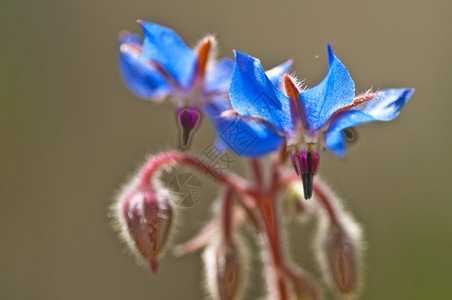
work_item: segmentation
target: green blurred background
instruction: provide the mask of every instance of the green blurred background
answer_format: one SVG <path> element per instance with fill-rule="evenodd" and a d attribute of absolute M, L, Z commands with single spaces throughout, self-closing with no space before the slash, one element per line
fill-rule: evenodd
<path fill-rule="evenodd" d="M 336 54 L 346 65 L 355 81 L 358 93 L 370 88 L 415 87 L 416 92 L 395 122 L 360 126 L 358 130 L 359 140 L 351 146 L 345 159 L 339 159 L 328 153 L 323 153 L 320 174 L 342 197 L 365 230 L 368 250 L 365 256 L 365 285 L 361 299 L 451 299 L 452 290 L 451 151 L 451 102 L 452 4 L 450 0 L 418 1 L 339 1 L 285 0 L 111 1 L 2 0 L 0 4 L 0 140 L 0 299 L 202 299 L 201 261 L 197 253 L 179 259 L 168 253 L 157 276 L 152 276 L 125 254 L 108 221 L 107 208 L 116 190 L 147 154 L 175 147 L 177 130 L 170 104 L 158 105 L 139 100 L 126 89 L 118 73 L 117 60 L 117 34 L 122 30 L 142 32 L 135 20 L 142 19 L 171 27 L 191 46 L 206 34 L 213 33 L 219 38 L 220 56 L 231 56 L 233 48 L 260 58 L 265 68 L 269 68 L 291 57 L 295 59 L 293 70 L 312 87 L 324 77 L 327 68 L 326 43 L 331 42 Z M 180 242 L 194 234 L 210 215 L 209 205 L 216 192 L 216 186 L 205 179 L 205 192 L 200 204 L 181 213 L 182 222 L 175 239 Z M 292 226 L 289 235 L 294 259 L 318 277 L 310 247 L 312 223 L 306 227 Z M 215 137 L 205 121 L 194 141 L 193 151 L 198 153 Z M 259 271 L 254 271 L 249 299 L 256 297 L 259 286 Z M 243 171 L 238 159 L 233 168 Z"/>

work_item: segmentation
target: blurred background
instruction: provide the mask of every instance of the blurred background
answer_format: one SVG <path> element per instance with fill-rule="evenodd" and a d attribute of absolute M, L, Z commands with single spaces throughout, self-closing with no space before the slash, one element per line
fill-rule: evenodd
<path fill-rule="evenodd" d="M 390 123 L 375 123 L 358 127 L 359 140 L 349 147 L 346 159 L 339 159 L 328 153 L 322 155 L 320 174 L 344 200 L 347 206 L 364 228 L 367 245 L 364 288 L 360 299 L 450 299 L 452 292 L 451 156 L 451 121 L 450 70 L 452 66 L 452 2 L 448 0 L 411 1 L 316 1 L 300 0 L 160 1 L 146 0 L 110 1 L 2 0 L 0 4 L 0 141 L 0 299 L 203 299 L 201 263 L 199 253 L 180 258 L 168 253 L 156 276 L 137 266 L 132 258 L 125 254 L 107 218 L 108 207 L 119 187 L 144 160 L 145 155 L 176 147 L 177 128 L 173 118 L 173 108 L 168 104 L 158 105 L 138 99 L 127 90 L 119 75 L 117 63 L 117 35 L 122 30 L 142 33 L 137 18 L 172 27 L 191 47 L 208 32 L 218 36 L 220 56 L 232 57 L 232 48 L 260 58 L 266 70 L 291 57 L 296 61 L 292 69 L 311 87 L 323 79 L 327 69 L 326 42 L 332 43 L 336 54 L 347 67 L 355 81 L 357 93 L 372 88 L 415 87 L 416 92 L 397 119 Z M 181 222 L 174 240 L 180 243 L 193 235 L 208 219 L 217 187 L 207 179 L 203 179 L 204 193 L 198 205 L 181 212 Z M 319 278 L 319 271 L 311 253 L 312 230 L 316 225 L 312 222 L 305 226 L 291 226 L 288 234 L 293 259 Z M 198 153 L 215 138 L 207 121 L 194 138 L 193 152 Z M 253 299 L 259 296 L 259 268 L 251 273 L 253 284 L 246 298 Z M 233 169 L 244 172 L 237 157 Z M 326 291 L 326 299 L 334 298 Z"/>

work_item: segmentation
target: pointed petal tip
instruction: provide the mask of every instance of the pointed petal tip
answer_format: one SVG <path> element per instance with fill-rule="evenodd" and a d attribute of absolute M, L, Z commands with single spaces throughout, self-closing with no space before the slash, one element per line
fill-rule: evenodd
<path fill-rule="evenodd" d="M 137 19 L 139 20 L 135 21 L 141 25 L 143 25 L 144 21 L 145 20 L 139 19 Z"/>
<path fill-rule="evenodd" d="M 260 63 L 260 60 L 256 58 L 246 54 L 237 50 L 233 50 L 236 61 L 239 60 L 247 60 L 245 59 L 259 61 Z"/>
<path fill-rule="evenodd" d="M 335 56 L 333 51 L 332 48 L 331 44 L 328 41 L 327 45 L 328 59 L 329 64 L 331 64 L 334 60 Z"/>
<path fill-rule="evenodd" d="M 238 59 L 236 58 L 244 56 L 244 53 L 243 53 L 239 51 L 234 49 L 233 51 L 235 59 Z"/>
<path fill-rule="evenodd" d="M 294 59 L 293 58 L 289 58 L 289 59 L 282 63 L 281 65 L 283 65 L 287 66 L 287 69 L 289 69 L 292 65 L 294 63 Z"/>

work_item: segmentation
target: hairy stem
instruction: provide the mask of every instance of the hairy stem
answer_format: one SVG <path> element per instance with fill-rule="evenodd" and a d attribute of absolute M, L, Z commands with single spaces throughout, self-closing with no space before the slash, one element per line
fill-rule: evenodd
<path fill-rule="evenodd" d="M 195 169 L 206 174 L 209 174 L 219 181 L 223 185 L 233 190 L 240 195 L 245 195 L 249 194 L 251 189 L 245 180 L 233 174 L 223 170 L 219 171 L 213 168 L 201 160 L 185 152 L 168 152 L 156 156 L 145 165 L 142 170 L 140 176 L 140 184 L 144 185 L 148 185 L 155 174 L 164 166 L 178 164 L 184 165 Z"/>

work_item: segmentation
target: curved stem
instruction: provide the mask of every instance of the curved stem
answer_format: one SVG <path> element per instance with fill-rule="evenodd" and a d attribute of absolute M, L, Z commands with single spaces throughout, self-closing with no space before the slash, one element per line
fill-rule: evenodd
<path fill-rule="evenodd" d="M 145 165 L 142 170 L 140 176 L 140 185 L 143 186 L 150 184 L 151 180 L 158 170 L 160 170 L 164 165 L 179 164 L 191 167 L 207 174 L 209 174 L 218 180 L 219 182 L 227 187 L 232 189 L 239 194 L 244 196 L 251 193 L 251 189 L 244 179 L 223 170 L 221 172 L 213 168 L 201 160 L 185 152 L 168 152 L 156 156 Z"/>
<path fill-rule="evenodd" d="M 338 224 L 337 215 L 336 210 L 335 212 L 334 204 L 329 200 L 332 198 L 327 196 L 327 191 L 325 191 L 322 185 L 315 182 L 313 184 L 313 190 L 316 196 L 324 209 L 328 215 L 329 219 L 332 224 Z"/>

